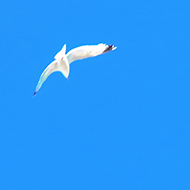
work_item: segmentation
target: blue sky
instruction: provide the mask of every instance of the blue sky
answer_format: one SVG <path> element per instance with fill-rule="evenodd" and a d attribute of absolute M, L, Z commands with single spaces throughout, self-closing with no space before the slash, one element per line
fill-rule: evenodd
<path fill-rule="evenodd" d="M 108 0 L 86 1 L 26 1 L 20 0 L 16 1 L 2 0 L 0 8 L 1 27 L 1 40 L 0 51 L 1 59 L 0 80 L 1 84 L 0 105 L 0 189 L 29 190 L 56 190 L 63 189 L 74 190 L 78 189 L 87 190 L 108 190 L 167 189 L 190 189 L 190 151 L 190 24 L 190 1 L 139 1 L 112 1 Z M 59 73 L 52 74 L 44 84 L 35 98 L 31 98 L 39 77 L 45 67 L 52 61 L 54 56 L 66 42 L 68 50 L 81 45 L 96 44 L 100 43 L 115 44 L 118 48 L 114 51 L 97 57 L 71 63 L 71 73 L 68 81 Z"/>

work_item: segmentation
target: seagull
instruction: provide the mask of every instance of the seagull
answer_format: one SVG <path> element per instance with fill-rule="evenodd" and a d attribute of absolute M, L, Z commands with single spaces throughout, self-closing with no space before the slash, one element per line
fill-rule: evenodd
<path fill-rule="evenodd" d="M 113 45 L 108 45 L 101 43 L 97 45 L 88 45 L 80 46 L 71 50 L 66 54 L 66 43 L 63 47 L 54 57 L 55 60 L 48 65 L 45 69 L 41 75 L 37 85 L 34 93 L 33 96 L 35 96 L 47 78 L 54 72 L 58 71 L 62 73 L 68 81 L 68 77 L 70 72 L 70 64 L 75 61 L 91 57 L 93 57 L 112 51 L 118 48 Z"/>

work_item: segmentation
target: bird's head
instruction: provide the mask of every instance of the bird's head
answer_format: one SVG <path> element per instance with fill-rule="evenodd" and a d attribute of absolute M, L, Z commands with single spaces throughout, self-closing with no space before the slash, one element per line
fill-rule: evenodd
<path fill-rule="evenodd" d="M 61 61 L 65 59 L 66 55 L 65 56 L 66 48 L 66 43 L 63 47 L 54 57 L 56 60 Z"/>

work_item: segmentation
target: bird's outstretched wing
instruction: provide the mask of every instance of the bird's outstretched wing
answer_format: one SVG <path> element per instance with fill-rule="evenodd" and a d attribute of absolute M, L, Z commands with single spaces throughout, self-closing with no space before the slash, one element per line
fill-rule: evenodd
<path fill-rule="evenodd" d="M 48 65 L 41 75 L 37 85 L 34 93 L 33 96 L 35 96 L 41 87 L 44 82 L 48 77 L 50 75 L 54 72 L 57 71 L 59 71 L 58 66 L 58 64 L 56 60 L 54 61 Z"/>
<path fill-rule="evenodd" d="M 99 44 L 97 45 L 87 45 L 78 47 L 71 50 L 66 54 L 67 58 L 68 58 L 69 64 L 76 60 L 84 59 L 85 58 L 92 57 L 103 54 L 104 53 L 106 53 L 115 49 L 117 48 L 113 45 Z"/>
<path fill-rule="evenodd" d="M 57 60 L 55 60 L 46 67 L 46 68 L 41 75 L 37 85 L 36 88 L 35 92 L 34 92 L 33 96 L 35 96 L 37 92 L 38 92 L 42 85 L 48 77 L 50 75 L 54 72 L 59 71 L 68 79 L 69 74 L 70 72 L 70 68 L 68 60 L 65 54 L 66 49 L 66 45 L 64 45 L 62 49 L 56 54 L 54 58 Z"/>
<path fill-rule="evenodd" d="M 42 85 L 49 76 L 54 72 L 59 71 L 68 79 L 69 74 L 70 70 L 69 62 L 68 61 L 66 57 L 63 61 L 57 62 L 57 60 L 54 61 L 48 65 L 41 75 L 37 85 L 34 93 L 33 96 L 35 96 L 41 87 Z"/>

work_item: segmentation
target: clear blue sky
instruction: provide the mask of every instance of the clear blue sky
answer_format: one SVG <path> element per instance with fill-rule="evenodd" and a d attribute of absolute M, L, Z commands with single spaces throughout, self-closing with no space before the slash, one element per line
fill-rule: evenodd
<path fill-rule="evenodd" d="M 2 0 L 0 7 L 0 39 L 0 52 L 1 58 L 0 81 L 1 86 L 0 105 L 0 189 L 5 190 L 120 190 L 174 190 L 190 190 L 190 21 L 190 1 L 186 0 L 182 1 L 161 0 L 157 1 L 126 0 L 118 1 L 114 0 L 78 1 L 49 0 L 17 1 Z M 71 63 L 71 73 L 68 81 L 59 73 L 52 74 L 45 83 L 35 98 L 31 98 L 40 75 L 45 67 L 52 61 L 54 56 L 66 42 L 68 50 L 81 45 L 102 43 L 115 44 L 118 48 L 114 51 L 97 57 Z"/>

